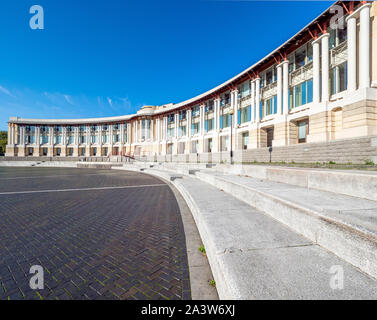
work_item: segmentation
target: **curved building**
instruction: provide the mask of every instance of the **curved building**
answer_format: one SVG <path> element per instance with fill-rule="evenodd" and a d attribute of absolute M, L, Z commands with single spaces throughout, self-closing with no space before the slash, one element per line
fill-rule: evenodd
<path fill-rule="evenodd" d="M 272 156 L 274 161 L 293 161 L 310 162 L 336 160 L 340 162 L 359 162 L 369 159 L 377 162 L 377 45 L 377 3 L 365 1 L 338 1 L 278 48 L 246 70 L 213 89 L 181 103 L 158 106 L 145 106 L 135 114 L 117 117 L 91 119 L 53 120 L 11 118 L 9 122 L 9 138 L 6 155 L 21 157 L 63 157 L 69 159 L 80 157 L 106 157 L 126 155 L 161 161 L 229 162 L 232 155 L 237 162 L 256 161 L 267 161 Z"/>

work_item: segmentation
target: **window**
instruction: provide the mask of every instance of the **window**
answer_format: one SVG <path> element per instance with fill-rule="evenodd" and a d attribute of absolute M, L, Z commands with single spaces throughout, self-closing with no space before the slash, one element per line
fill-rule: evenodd
<path fill-rule="evenodd" d="M 102 125 L 102 131 L 107 131 L 108 129 L 108 125 Z"/>
<path fill-rule="evenodd" d="M 113 130 L 119 130 L 120 126 L 119 124 L 114 124 L 113 126 Z"/>
<path fill-rule="evenodd" d="M 113 137 L 113 141 L 114 143 L 118 143 L 120 141 L 120 137 L 119 134 L 114 134 Z"/>
<path fill-rule="evenodd" d="M 274 128 L 268 128 L 267 131 L 267 147 L 271 147 L 272 146 L 272 142 L 274 138 Z"/>
<path fill-rule="evenodd" d="M 195 123 L 192 123 L 191 128 L 191 134 L 193 135 L 198 133 L 199 131 L 199 122 Z"/>
<path fill-rule="evenodd" d="M 106 135 L 102 135 L 102 143 L 107 143 L 108 141 L 108 136 Z"/>
<path fill-rule="evenodd" d="M 230 103 L 230 95 L 229 93 L 225 93 L 222 97 L 220 101 L 220 106 L 222 107 Z"/>
<path fill-rule="evenodd" d="M 295 69 L 298 69 L 306 64 L 306 46 L 301 47 L 303 48 L 298 49 L 295 53 Z"/>
<path fill-rule="evenodd" d="M 213 130 L 214 128 L 214 119 L 212 118 L 213 119 L 209 119 L 205 120 L 205 131 L 208 132 Z"/>
<path fill-rule="evenodd" d="M 83 136 L 79 136 L 79 143 L 84 144 L 86 143 L 86 136 L 82 135 Z"/>
<path fill-rule="evenodd" d="M 186 136 L 186 126 L 180 126 L 179 129 L 179 137 Z"/>
<path fill-rule="evenodd" d="M 298 142 L 301 143 L 305 143 L 306 141 L 309 127 L 308 124 L 308 120 L 304 120 L 297 123 L 298 129 Z"/>
<path fill-rule="evenodd" d="M 68 144 L 74 144 L 74 136 L 68 136 Z"/>
<path fill-rule="evenodd" d="M 231 114 L 225 114 L 220 117 L 220 127 L 221 129 L 224 128 L 230 127 L 231 123 Z"/>
<path fill-rule="evenodd" d="M 240 96 L 242 98 L 243 98 L 249 95 L 250 93 L 250 82 L 248 81 L 246 82 L 245 82 L 241 85 Z"/>
<path fill-rule="evenodd" d="M 174 113 L 169 115 L 168 116 L 168 123 L 174 123 L 175 121 L 175 114 Z"/>
<path fill-rule="evenodd" d="M 238 110 L 238 124 L 240 124 L 251 121 L 251 106 L 247 106 L 249 107 L 245 107 Z"/>
<path fill-rule="evenodd" d="M 342 64 L 335 67 L 330 70 L 329 78 L 329 82 L 330 89 L 329 87 L 330 93 L 331 95 L 344 91 L 347 89 L 347 64 L 346 62 Z"/>
<path fill-rule="evenodd" d="M 47 144 L 49 140 L 47 135 L 44 135 L 40 137 L 41 141 L 40 140 L 41 144 Z"/>
<path fill-rule="evenodd" d="M 313 101 L 313 81 L 314 80 L 310 79 L 292 88 L 290 88 L 289 95 L 289 109 L 303 105 L 304 105 Z"/>
<path fill-rule="evenodd" d="M 207 152 L 211 153 L 212 151 L 213 142 L 212 144 L 212 138 L 208 138 L 210 139 L 207 139 Z"/>
<path fill-rule="evenodd" d="M 97 136 L 96 135 L 92 135 L 91 138 L 91 142 L 92 144 L 97 143 Z"/>
<path fill-rule="evenodd" d="M 61 144 L 62 138 L 61 136 L 55 136 L 54 139 L 54 143 L 57 144 Z"/>
<path fill-rule="evenodd" d="M 180 120 L 185 120 L 186 118 L 186 110 L 183 110 L 179 112 L 179 120 L 182 121 Z"/>
<path fill-rule="evenodd" d="M 91 131 L 93 132 L 97 131 L 97 127 L 98 126 L 94 125 L 92 126 L 91 127 Z"/>
<path fill-rule="evenodd" d="M 246 150 L 247 148 L 248 143 L 249 139 L 249 134 L 250 133 L 246 132 L 242 134 L 242 140 L 243 150 Z"/>
<path fill-rule="evenodd" d="M 192 108 L 192 117 L 195 117 L 200 115 L 200 107 L 198 106 L 196 106 Z"/>
<path fill-rule="evenodd" d="M 175 135 L 175 129 L 174 127 L 170 127 L 170 129 L 169 127 L 167 131 L 168 137 L 174 137 Z"/>
<path fill-rule="evenodd" d="M 68 148 L 68 154 L 69 156 L 73 156 L 73 148 Z"/>
<path fill-rule="evenodd" d="M 272 69 L 266 72 L 266 84 L 268 85 L 272 83 L 273 81 L 273 71 Z"/>

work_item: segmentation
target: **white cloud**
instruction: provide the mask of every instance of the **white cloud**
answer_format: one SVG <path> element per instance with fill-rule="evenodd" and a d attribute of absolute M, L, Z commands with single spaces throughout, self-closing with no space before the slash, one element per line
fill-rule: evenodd
<path fill-rule="evenodd" d="M 4 87 L 0 85 L 0 92 L 1 92 L 9 96 L 14 98 L 15 97 L 9 90 Z"/>
<path fill-rule="evenodd" d="M 74 104 L 71 97 L 68 95 L 63 95 L 65 99 L 69 104 L 74 105 Z"/>
<path fill-rule="evenodd" d="M 113 106 L 112 101 L 112 99 L 108 97 L 107 98 L 108 102 L 111 107 Z"/>

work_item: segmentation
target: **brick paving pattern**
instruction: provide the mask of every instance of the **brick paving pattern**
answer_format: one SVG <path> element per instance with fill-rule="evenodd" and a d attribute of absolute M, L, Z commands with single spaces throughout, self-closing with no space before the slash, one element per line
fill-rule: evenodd
<path fill-rule="evenodd" d="M 0 168 L 0 193 L 36 190 L 50 190 L 121 186 L 142 186 L 135 188 L 62 192 L 7 194 L 0 194 L 0 299 L 145 299 L 149 300 L 172 299 L 191 299 L 187 258 L 184 233 L 179 208 L 173 193 L 165 183 L 153 177 L 138 173 L 106 170 L 71 169 L 15 168 Z M 28 273 L 32 265 L 41 265 L 44 269 L 45 289 L 35 291 L 30 289 L 29 282 L 32 275 Z"/>

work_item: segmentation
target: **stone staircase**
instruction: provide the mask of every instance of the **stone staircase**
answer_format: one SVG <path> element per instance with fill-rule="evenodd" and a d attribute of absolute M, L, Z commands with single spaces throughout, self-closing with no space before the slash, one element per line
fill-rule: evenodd
<path fill-rule="evenodd" d="M 172 182 L 183 195 L 191 210 L 201 235 L 216 282 L 220 298 L 225 299 L 377 299 L 377 173 L 356 171 L 348 172 L 343 171 L 253 166 L 224 166 L 220 165 L 209 168 L 204 165 L 174 165 L 157 163 L 131 169 L 159 176 Z M 344 288 L 340 290 L 331 288 L 331 270 L 340 266 L 344 276 Z"/>

